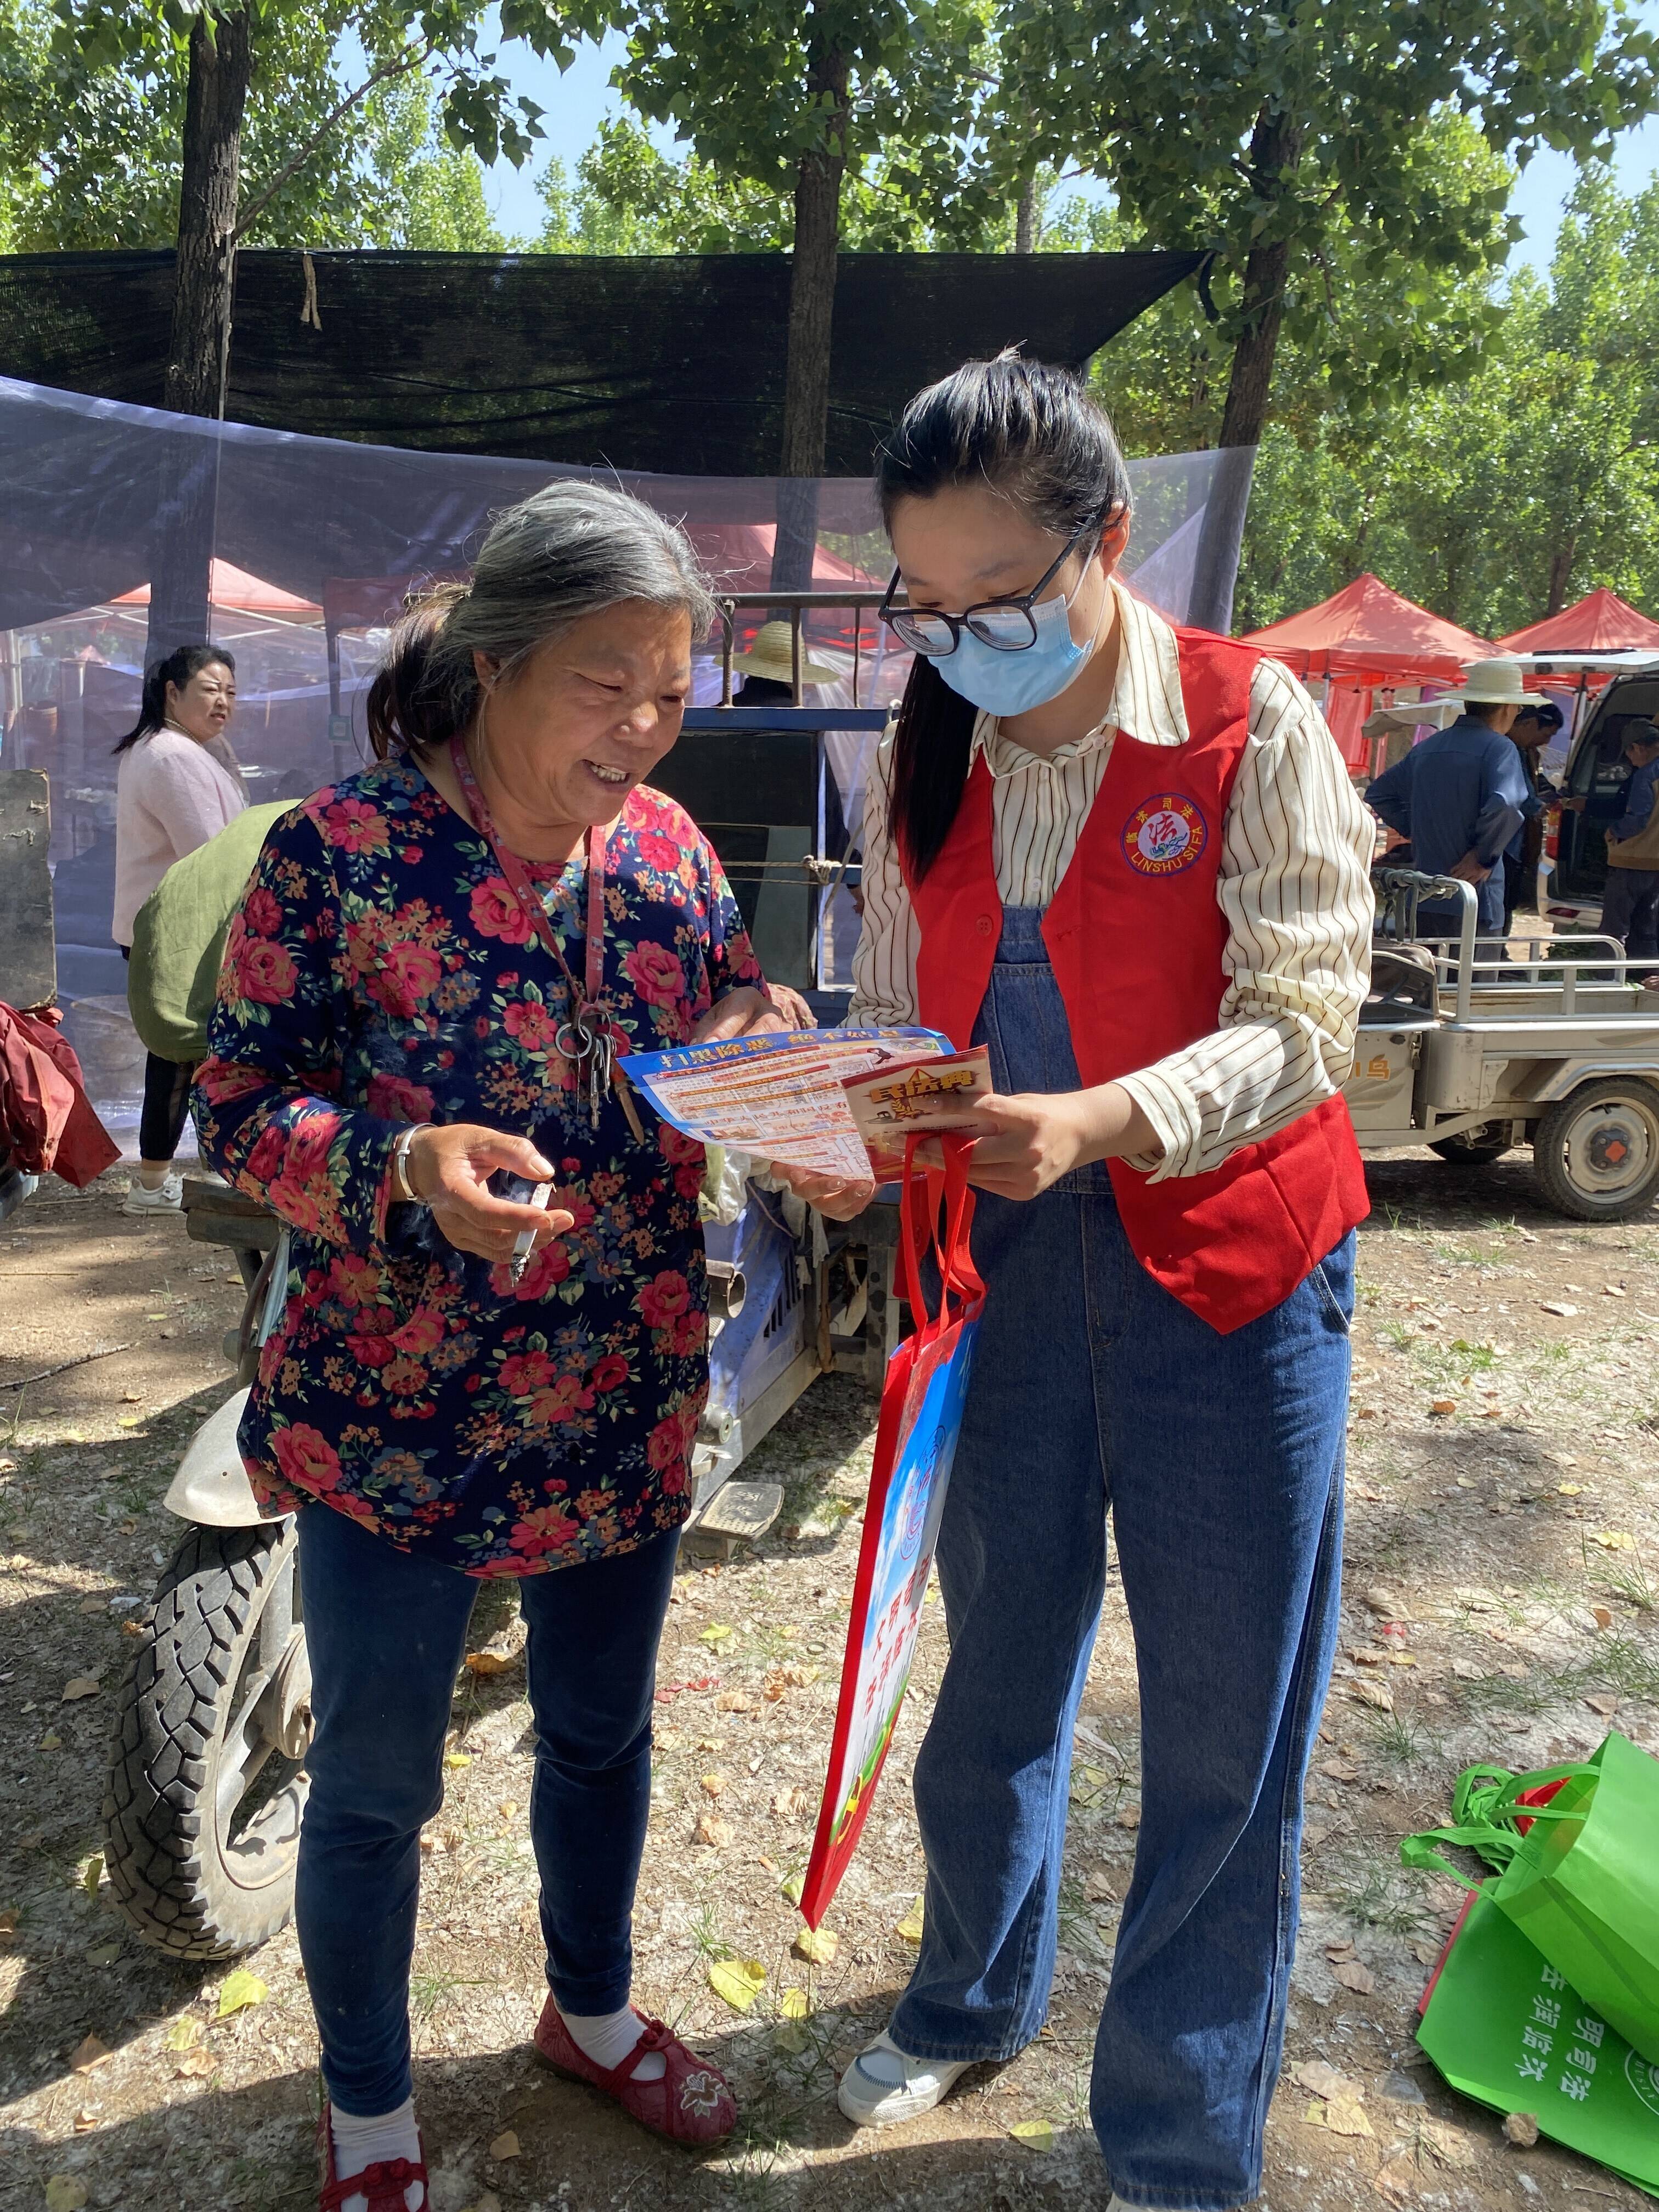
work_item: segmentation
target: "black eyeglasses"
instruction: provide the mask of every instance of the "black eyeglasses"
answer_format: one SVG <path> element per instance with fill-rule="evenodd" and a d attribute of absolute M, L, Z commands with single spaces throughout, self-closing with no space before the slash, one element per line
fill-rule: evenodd
<path fill-rule="evenodd" d="M 1031 609 L 1066 562 L 1088 536 L 1103 528 L 1103 519 L 1094 518 L 1079 528 L 1033 588 L 1020 597 L 976 604 L 958 616 L 930 610 L 895 609 L 890 603 L 900 578 L 896 568 L 878 613 L 904 645 L 927 657 L 945 657 L 957 650 L 963 629 L 988 647 L 1002 653 L 1029 649 L 1037 640 L 1036 623 Z"/>

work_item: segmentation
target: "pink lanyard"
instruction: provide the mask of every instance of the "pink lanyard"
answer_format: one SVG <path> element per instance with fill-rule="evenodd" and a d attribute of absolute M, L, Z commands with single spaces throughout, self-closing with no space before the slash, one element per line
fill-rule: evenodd
<path fill-rule="evenodd" d="M 605 836 L 603 825 L 592 825 L 588 836 L 587 920 L 584 991 L 577 983 L 542 902 L 520 860 L 501 843 L 459 734 L 451 738 L 450 757 L 477 830 L 488 844 L 497 866 L 531 927 L 562 974 L 568 988 L 568 1014 L 555 1035 L 555 1049 L 576 1068 L 579 1092 L 585 1083 L 592 1126 L 598 1128 L 602 1104 L 616 1086 L 635 1135 L 643 1142 L 643 1131 L 625 1078 L 617 1085 L 615 1063 L 617 1036 L 603 1002 Z"/>

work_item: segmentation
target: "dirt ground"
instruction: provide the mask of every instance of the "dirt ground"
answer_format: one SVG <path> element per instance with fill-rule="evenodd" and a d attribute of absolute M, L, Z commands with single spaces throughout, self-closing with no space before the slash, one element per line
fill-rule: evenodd
<path fill-rule="evenodd" d="M 586 2092 L 539 2073 L 526 2051 L 543 1986 L 525 1814 L 531 1773 L 520 1668 L 462 1679 L 447 1804 L 430 1834 L 414 1990 L 418 2092 L 438 2212 L 720 2212 L 726 2207 L 1103 2209 L 1108 2196 L 1085 2115 L 1091 2040 L 1135 1844 L 1138 1742 L 1129 1637 L 1119 1587 L 1111 1585 L 1078 1746 L 1059 1975 L 1049 2028 L 1016 2063 L 971 2074 L 938 2113 L 897 2136 L 855 2135 L 834 2107 L 835 2069 L 884 2017 L 915 1953 L 905 1930 L 923 1879 L 908 1778 L 945 1651 L 937 1607 L 866 1839 L 830 1916 L 834 1959 L 802 1960 L 787 1887 L 803 1865 L 828 1739 L 872 1440 L 873 1401 L 840 1377 L 817 1384 L 744 1471 L 787 1484 L 787 1510 L 770 1538 L 724 1567 L 686 1563 L 661 1656 L 655 1818 L 640 1895 L 637 1995 L 733 2073 L 744 2112 L 738 2136 L 700 2162 L 655 2142 Z M 1415 2051 L 1413 2008 L 1458 1899 L 1452 1884 L 1400 1869 L 1399 1837 L 1444 1816 L 1457 1769 L 1480 1758 L 1521 1768 L 1588 1753 L 1609 1722 L 1659 1751 L 1659 1224 L 1584 1229 L 1536 1206 L 1523 1159 L 1462 1174 L 1424 1156 L 1372 1168 L 1373 1217 L 1361 1234 L 1343 1647 L 1311 1783 L 1303 1941 L 1291 1995 L 1286 2069 L 1269 2125 L 1266 2200 L 1278 2212 L 1348 2212 L 1355 2205 L 1601 2209 L 1647 2201 L 1603 2171 L 1550 2146 L 1510 2148 L 1497 2116 L 1449 2092 Z M 217 2019 L 227 1968 L 172 1964 L 126 1930 L 94 1858 L 109 1722 L 133 1623 L 179 1534 L 161 1501 L 183 1444 L 228 1388 L 219 1340 L 242 1304 L 228 1257 L 187 1242 L 180 1224 L 123 1219 L 120 1171 L 82 1195 L 53 1182 L 0 1232 L 0 1386 L 106 1345 L 125 1348 L 0 1398 L 0 2207 L 300 2207 L 314 2201 L 315 2039 L 291 1930 L 245 1961 L 269 1989 L 264 2002 Z M 1333 2135 L 1293 2069 L 1322 2059 L 1363 2087 L 1367 2135 Z M 514 1650 L 514 1601 L 505 1589 L 482 1600 L 473 1643 Z M 757 1961 L 764 1985 L 740 2014 L 710 1984 L 731 1961 Z M 112 2055 L 86 2065 L 89 2035 Z"/>

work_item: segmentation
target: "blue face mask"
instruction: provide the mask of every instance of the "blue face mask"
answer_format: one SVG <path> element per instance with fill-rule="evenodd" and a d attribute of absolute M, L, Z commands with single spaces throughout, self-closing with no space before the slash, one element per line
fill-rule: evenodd
<path fill-rule="evenodd" d="M 999 717 L 1014 716 L 1054 700 L 1071 685 L 1093 653 L 1093 640 L 1086 646 L 1075 642 L 1069 623 L 1070 599 L 1058 596 L 1030 608 L 1036 635 L 1031 646 L 1014 652 L 997 651 L 963 629 L 955 650 L 933 662 L 946 684 L 970 702 Z"/>

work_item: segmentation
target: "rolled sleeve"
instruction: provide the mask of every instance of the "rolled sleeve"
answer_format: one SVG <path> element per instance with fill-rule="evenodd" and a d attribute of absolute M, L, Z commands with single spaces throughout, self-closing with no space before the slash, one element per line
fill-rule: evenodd
<path fill-rule="evenodd" d="M 1373 905 L 1368 874 L 1373 839 L 1369 820 L 1323 720 L 1302 687 L 1275 663 L 1262 662 L 1253 684 L 1250 734 L 1226 813 L 1217 896 L 1228 925 L 1218 1028 L 1212 1034 L 1121 1080 L 1159 1136 L 1163 1152 L 1129 1162 L 1158 1180 L 1209 1172 L 1243 1145 L 1264 1139 L 1340 1091 L 1352 1067 L 1357 1018 L 1367 983 Z"/>

